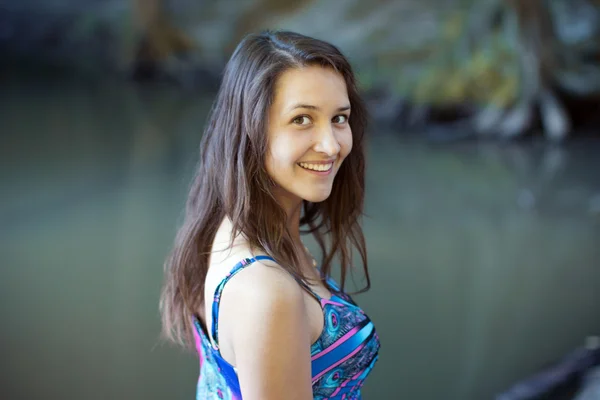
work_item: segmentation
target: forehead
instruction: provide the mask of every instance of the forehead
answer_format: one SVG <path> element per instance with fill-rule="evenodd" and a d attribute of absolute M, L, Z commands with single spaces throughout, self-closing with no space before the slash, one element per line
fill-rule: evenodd
<path fill-rule="evenodd" d="M 321 108 L 338 108 L 349 104 L 346 84 L 342 75 L 331 68 L 316 66 L 306 66 L 308 67 L 295 68 L 289 69 L 280 75 L 275 86 L 275 93 L 273 107 L 278 111 L 284 112 L 289 108 L 299 103 L 312 105 Z"/>

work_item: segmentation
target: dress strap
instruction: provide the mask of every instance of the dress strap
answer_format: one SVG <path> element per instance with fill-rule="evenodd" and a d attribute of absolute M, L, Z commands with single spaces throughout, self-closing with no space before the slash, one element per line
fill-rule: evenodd
<path fill-rule="evenodd" d="M 327 282 L 330 286 L 335 292 L 342 292 L 340 288 L 337 283 L 332 277 L 328 276 L 326 279 Z"/>
<path fill-rule="evenodd" d="M 257 261 L 266 260 L 276 261 L 270 256 L 259 255 L 252 258 L 246 258 L 237 263 L 219 284 L 216 288 L 212 306 L 211 336 L 210 338 L 212 346 L 215 350 L 219 350 L 218 339 L 218 319 L 220 299 L 225 285 L 233 276 L 247 266 Z"/>
<path fill-rule="evenodd" d="M 311 295 L 320 303 L 321 303 L 322 297 L 315 292 L 307 283 L 295 277 L 294 278 L 299 285 L 306 291 Z"/>
<path fill-rule="evenodd" d="M 257 261 L 266 260 L 275 261 L 271 256 L 260 255 L 252 258 L 246 258 L 237 263 L 219 284 L 216 288 L 212 306 L 211 336 L 210 338 L 212 346 L 215 350 L 219 350 L 218 337 L 218 320 L 220 300 L 225 284 L 237 273 L 247 266 Z M 300 286 L 311 295 L 320 303 L 322 302 L 322 297 L 317 294 L 307 283 L 294 276 L 293 277 Z"/>

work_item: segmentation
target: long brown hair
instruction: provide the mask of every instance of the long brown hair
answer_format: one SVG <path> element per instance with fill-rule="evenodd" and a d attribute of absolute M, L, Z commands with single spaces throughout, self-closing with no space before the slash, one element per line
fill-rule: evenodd
<path fill-rule="evenodd" d="M 335 69 L 345 79 L 352 112 L 349 122 L 353 138 L 353 148 L 340 167 L 328 199 L 319 203 L 303 202 L 303 213 L 300 221 L 301 233 L 313 235 L 322 251 L 321 271 L 323 276 L 329 276 L 334 258 L 339 260 L 341 274 L 340 283 L 343 289 L 347 274 L 352 265 L 352 248 L 356 249 L 361 257 L 366 283 L 362 291 L 370 289 L 365 240 L 358 220 L 363 213 L 365 168 L 363 143 L 366 124 L 366 110 L 360 98 L 351 66 L 339 50 L 329 43 L 296 33 L 283 31 L 268 31 L 246 36 L 237 47 L 226 65 L 220 88 L 212 108 L 200 145 L 200 158 L 185 210 L 185 217 L 176 237 L 174 247 L 165 264 L 165 282 L 160 303 L 163 325 L 163 335 L 170 340 L 191 346 L 193 342 L 193 318 L 204 303 L 204 286 L 209 264 L 209 257 L 216 232 L 225 216 L 233 222 L 233 234 L 242 233 L 250 246 L 272 256 L 280 266 L 297 278 L 308 281 L 299 268 L 299 258 L 286 222 L 288 216 L 275 198 L 272 190 L 274 183 L 265 169 L 265 156 L 267 152 L 267 116 L 274 97 L 274 86 L 279 76 L 288 69 L 314 65 Z"/>

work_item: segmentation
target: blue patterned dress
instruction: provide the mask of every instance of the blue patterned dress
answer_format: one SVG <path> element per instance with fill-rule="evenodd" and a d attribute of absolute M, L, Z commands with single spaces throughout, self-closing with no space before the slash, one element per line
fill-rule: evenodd
<path fill-rule="evenodd" d="M 377 360 L 380 342 L 372 322 L 347 294 L 343 293 L 332 279 L 328 277 L 328 283 L 333 289 L 331 299 L 323 299 L 305 284 L 298 282 L 320 302 L 324 315 L 324 326 L 321 335 L 311 347 L 311 365 L 313 398 L 320 400 L 361 400 L 360 389 Z M 200 361 L 200 374 L 197 386 L 196 400 L 214 400 L 218 399 L 235 400 L 242 399 L 238 378 L 234 367 L 222 358 L 218 345 L 209 339 L 197 318 L 194 319 L 196 346 Z M 216 288 L 212 311 L 212 324 L 211 331 L 212 337 L 218 340 L 218 315 L 220 298 L 225 284 L 240 270 L 258 260 L 274 260 L 267 256 L 257 256 L 237 263 L 231 271 Z"/>

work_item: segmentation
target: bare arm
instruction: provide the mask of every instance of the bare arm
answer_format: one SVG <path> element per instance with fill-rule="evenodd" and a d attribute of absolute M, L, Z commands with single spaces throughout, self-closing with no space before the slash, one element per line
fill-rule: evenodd
<path fill-rule="evenodd" d="M 245 400 L 312 400 L 310 345 L 310 336 L 302 290 L 292 277 L 283 271 L 257 263 L 246 270 L 241 272 L 225 287 L 220 305 L 219 340 L 222 349 L 227 346 L 237 369 L 242 395 Z"/>

